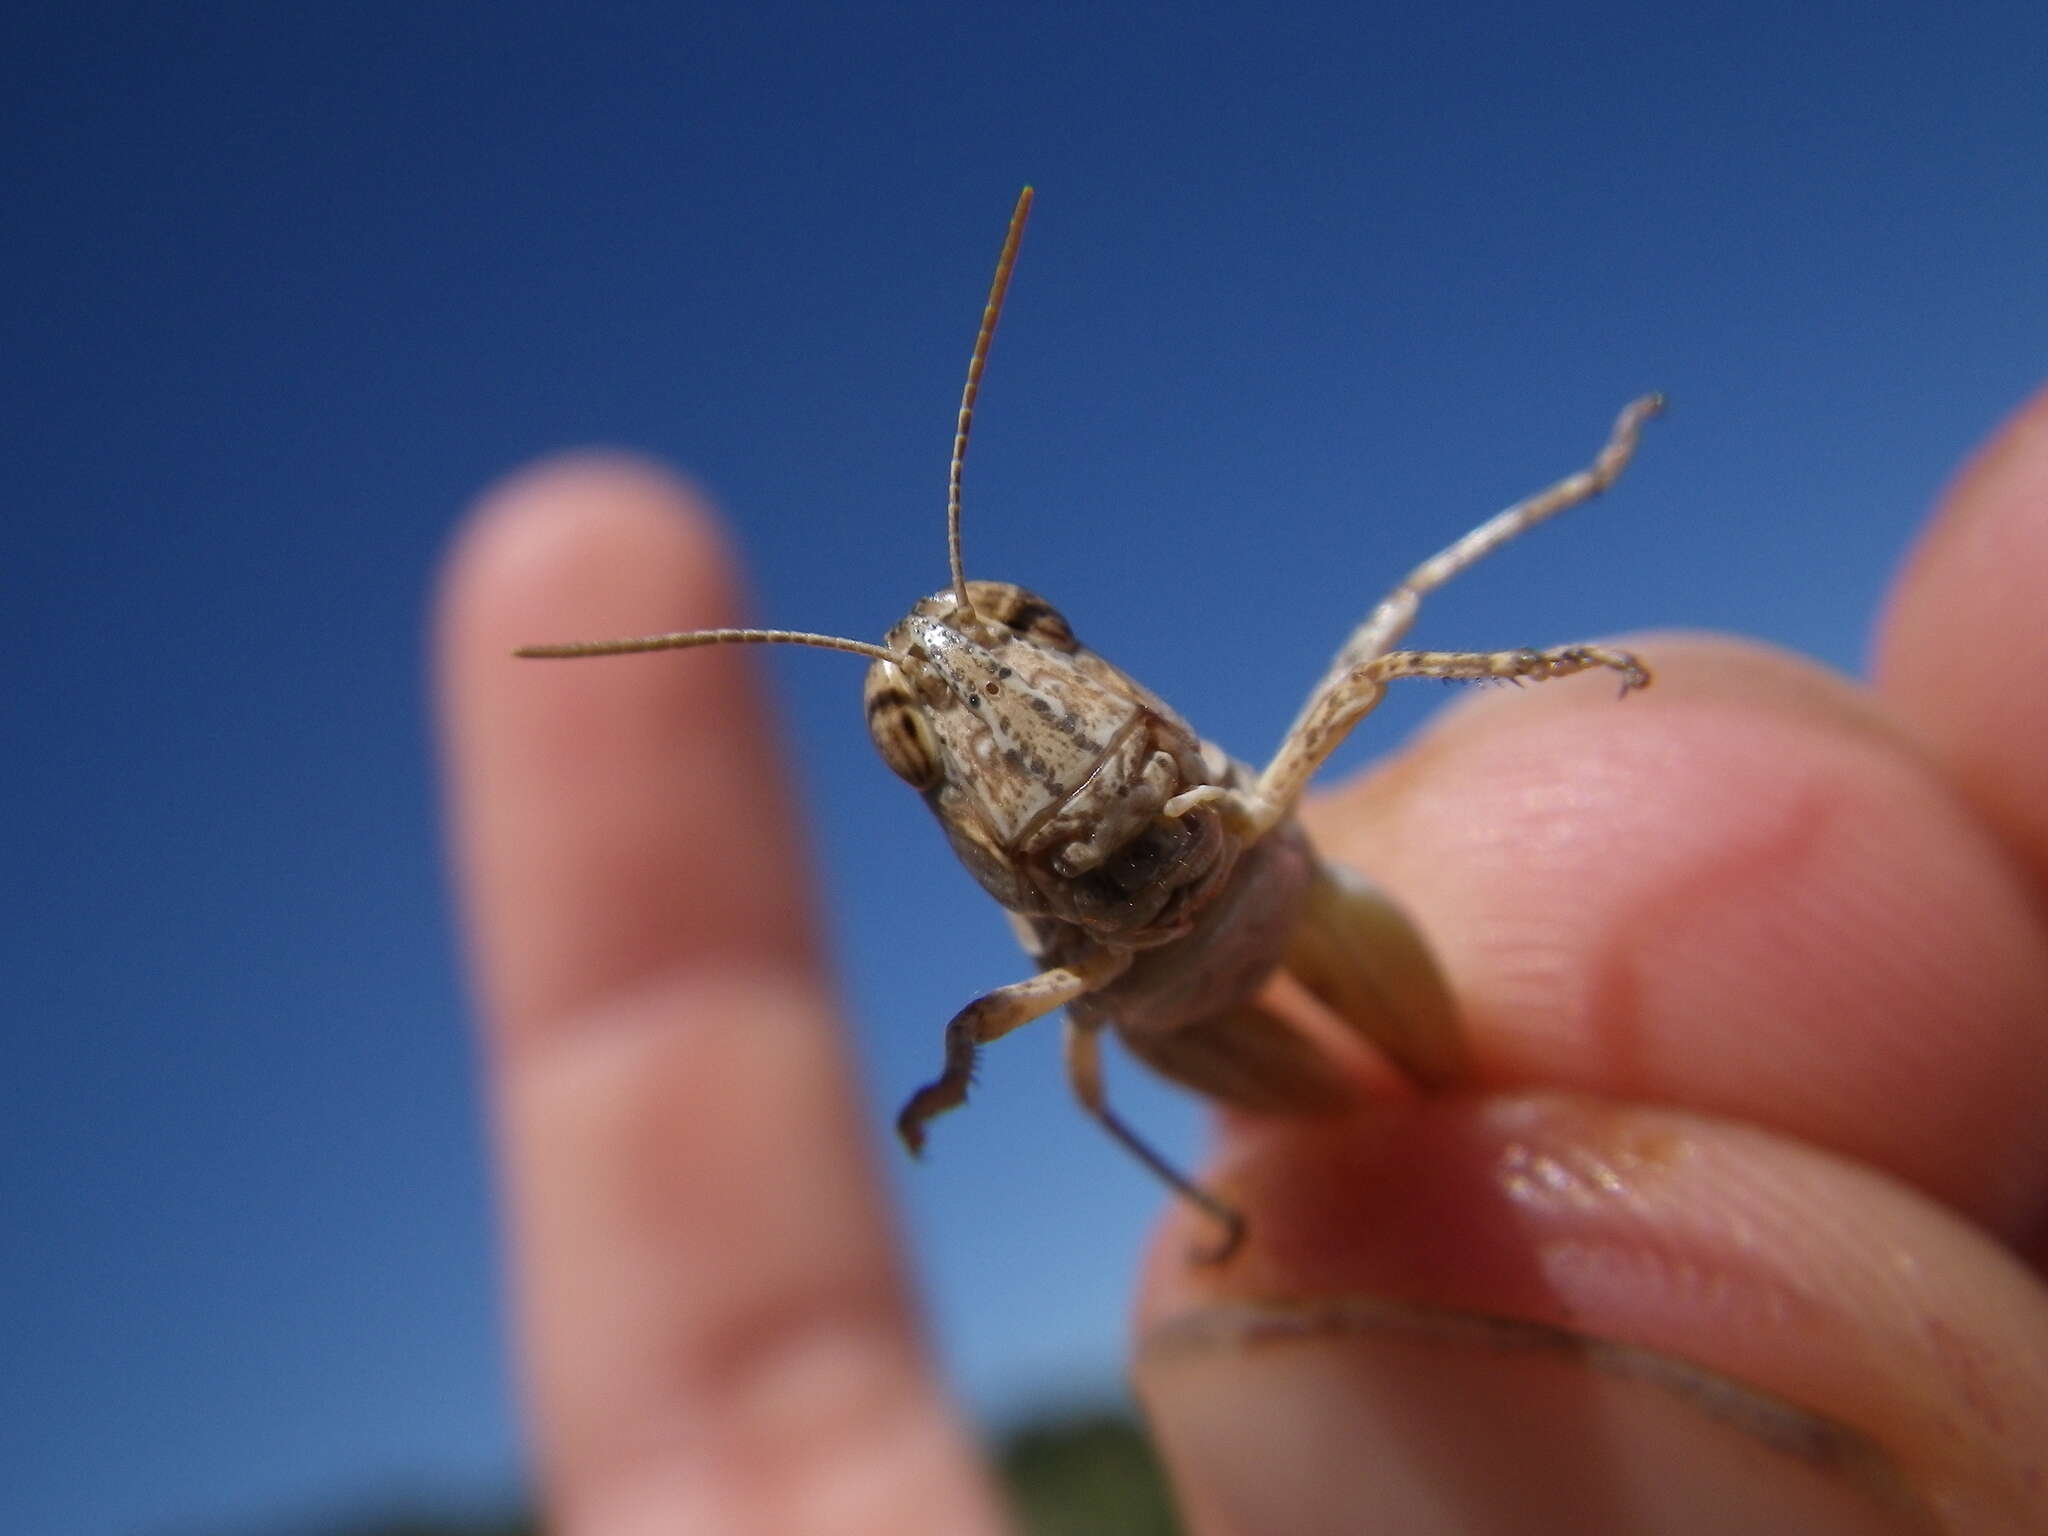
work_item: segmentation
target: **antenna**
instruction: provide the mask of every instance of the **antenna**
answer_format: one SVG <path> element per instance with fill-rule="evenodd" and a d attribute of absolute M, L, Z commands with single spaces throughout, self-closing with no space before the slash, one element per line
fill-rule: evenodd
<path fill-rule="evenodd" d="M 956 601 L 970 633 L 980 629 L 980 621 L 969 595 L 962 556 L 960 530 L 963 464 L 982 373 L 1000 314 L 1034 195 L 1032 187 L 1024 186 L 1014 208 L 970 359 L 958 415 L 949 474 L 947 530 L 950 573 Z"/>
<path fill-rule="evenodd" d="M 525 646 L 515 649 L 514 656 L 533 659 L 565 659 L 677 649 L 732 643 L 787 643 L 848 652 L 883 661 L 901 662 L 902 658 L 884 647 L 860 641 L 816 633 L 757 629 L 712 629 L 601 641 Z"/>
<path fill-rule="evenodd" d="M 999 318 L 1033 197 L 1033 188 L 1025 186 L 1014 208 L 970 359 L 958 415 L 949 475 L 948 516 L 948 548 L 951 579 L 958 607 L 970 632 L 979 630 L 982 624 L 969 596 L 961 551 L 960 528 L 962 471 L 973 411 L 992 338 Z M 569 659 L 743 643 L 784 643 L 836 650 L 900 664 L 905 658 L 880 645 L 818 633 L 762 629 L 715 629 L 586 642 L 523 646 L 514 651 L 515 656 L 532 659 Z"/>

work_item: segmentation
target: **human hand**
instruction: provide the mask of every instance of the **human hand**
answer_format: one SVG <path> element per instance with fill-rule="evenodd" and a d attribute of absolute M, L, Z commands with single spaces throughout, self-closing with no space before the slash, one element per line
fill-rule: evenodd
<path fill-rule="evenodd" d="M 2016 419 L 1959 483 L 1893 596 L 1868 693 L 1792 658 L 1718 639 L 1644 638 L 1658 685 L 1619 709 L 1606 688 L 1564 685 L 1471 701 L 1395 761 L 1312 810 L 1319 842 L 1396 890 L 1440 949 L 1474 1036 L 1475 1091 L 1324 1122 L 1228 1120 L 1212 1182 L 1250 1215 L 1252 1239 L 1230 1265 L 1189 1266 L 1198 1217 L 1170 1209 L 1142 1287 L 1137 1382 L 1194 1531 L 2048 1530 L 2048 1301 L 2038 1277 L 2048 1205 L 2048 688 L 2048 395 Z M 440 661 L 456 850 L 472 935 L 540 1483 L 563 1532 L 998 1530 L 997 1502 L 923 1350 L 803 899 L 802 860 L 745 656 L 535 669 L 506 654 L 536 636 L 736 621 L 717 535 L 682 490 L 643 467 L 592 459 L 541 467 L 497 491 L 456 551 L 440 621 Z"/>

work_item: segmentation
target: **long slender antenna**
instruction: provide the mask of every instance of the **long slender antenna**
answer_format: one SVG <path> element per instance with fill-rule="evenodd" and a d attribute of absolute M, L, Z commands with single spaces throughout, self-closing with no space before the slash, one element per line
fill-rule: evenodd
<path fill-rule="evenodd" d="M 563 659 L 679 649 L 730 643 L 787 643 L 848 652 L 895 663 L 903 659 L 884 647 L 860 641 L 815 633 L 757 629 L 713 629 L 601 641 L 525 646 L 515 649 L 515 656 L 538 659 Z"/>
<path fill-rule="evenodd" d="M 963 465 L 976 398 L 990 345 L 1000 314 L 1033 198 L 1033 189 L 1027 185 L 1022 189 L 1011 218 L 971 356 L 958 415 L 949 474 L 947 534 L 951 580 L 957 604 L 971 630 L 980 626 L 969 595 L 962 556 L 960 531 Z"/>

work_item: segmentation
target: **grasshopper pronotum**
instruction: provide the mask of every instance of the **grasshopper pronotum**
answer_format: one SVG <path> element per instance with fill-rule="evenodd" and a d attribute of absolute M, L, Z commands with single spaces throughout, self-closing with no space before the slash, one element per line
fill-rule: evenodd
<path fill-rule="evenodd" d="M 1202 739 L 1162 700 L 1077 641 L 1055 609 L 1017 585 L 966 578 L 960 543 L 961 476 L 975 400 L 1033 194 L 1019 195 L 972 352 L 952 446 L 947 525 L 951 585 L 919 602 L 879 643 L 785 630 L 725 629 L 521 648 L 521 657 L 569 658 L 731 643 L 789 643 L 841 650 L 871 658 L 864 696 L 869 731 L 886 764 L 924 797 L 965 867 L 1006 910 L 1039 972 L 973 1000 L 945 1028 L 943 1070 L 903 1106 L 896 1128 L 912 1154 L 921 1151 L 927 1121 L 965 1101 L 978 1048 L 1064 1005 L 1066 1072 L 1081 1106 L 1163 1181 L 1220 1223 L 1213 1259 L 1227 1257 L 1244 1235 L 1241 1215 L 1172 1166 L 1111 1111 L 1102 1088 L 1097 1039 L 1106 1025 L 1163 1076 L 1251 1111 L 1301 1114 L 1348 1103 L 1347 1079 L 1307 1037 L 1256 999 L 1270 975 L 1282 970 L 1423 1087 L 1443 1086 L 1462 1073 L 1464 1049 L 1455 1008 L 1427 945 L 1398 907 L 1363 879 L 1319 860 L 1292 813 L 1310 775 L 1398 678 L 1544 680 L 1603 666 L 1619 673 L 1623 692 L 1647 686 L 1650 674 L 1633 655 L 1592 646 L 1489 652 L 1395 651 L 1425 595 L 1518 534 L 1609 487 L 1632 457 L 1641 423 L 1663 407 L 1656 394 L 1627 405 L 1593 464 L 1486 521 L 1405 576 L 1344 643 L 1266 768 L 1254 772 Z"/>

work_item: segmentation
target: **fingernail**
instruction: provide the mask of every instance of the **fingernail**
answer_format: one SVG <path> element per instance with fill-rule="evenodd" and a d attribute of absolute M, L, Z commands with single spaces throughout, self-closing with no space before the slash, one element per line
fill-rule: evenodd
<path fill-rule="evenodd" d="M 1206 1532 L 1536 1533 L 1929 1532 L 1937 1527 L 1882 1450 L 1860 1432 L 1675 1358 L 1538 1325 L 1360 1297 L 1302 1303 L 1219 1306 L 1181 1315 L 1151 1332 L 1140 1348 L 1135 1381 L 1191 1530 Z"/>

